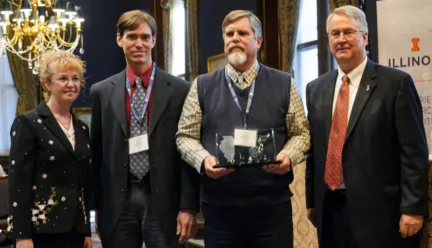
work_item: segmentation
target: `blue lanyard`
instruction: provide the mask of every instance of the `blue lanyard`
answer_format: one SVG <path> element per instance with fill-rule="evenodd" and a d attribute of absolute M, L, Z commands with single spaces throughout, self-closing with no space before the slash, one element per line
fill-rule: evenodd
<path fill-rule="evenodd" d="M 128 92 L 131 106 L 131 110 L 135 118 L 141 126 L 143 125 L 146 112 L 149 101 L 154 83 L 154 79 L 156 67 L 156 63 L 153 63 L 153 67 L 149 82 L 145 96 L 144 103 L 142 110 L 142 115 L 140 116 L 138 115 L 138 111 L 135 106 L 132 100 L 131 87 L 129 80 L 129 79 L 126 80 L 126 84 L 127 92 Z"/>
<path fill-rule="evenodd" d="M 239 102 L 237 95 L 234 90 L 233 87 L 233 86 L 230 76 L 229 78 L 227 67 L 225 70 L 225 77 L 229 88 L 235 102 L 238 108 L 243 114 L 244 123 L 244 127 L 246 130 L 247 126 L 247 117 L 249 113 L 252 101 L 254 95 L 255 85 L 255 78 L 253 81 L 250 88 L 248 98 L 247 105 L 245 110 L 244 112 Z M 259 66 L 258 64 L 257 71 L 258 73 L 259 71 Z"/>

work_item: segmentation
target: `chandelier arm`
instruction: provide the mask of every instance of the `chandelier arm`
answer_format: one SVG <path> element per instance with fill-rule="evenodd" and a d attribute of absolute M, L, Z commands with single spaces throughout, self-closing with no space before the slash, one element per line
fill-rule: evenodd
<path fill-rule="evenodd" d="M 22 54 L 15 50 L 14 47 L 12 47 L 6 46 L 6 49 L 10 52 L 14 54 L 20 58 L 21 59 L 27 62 L 33 62 L 36 58 L 29 59 L 23 56 L 22 55 Z"/>
<path fill-rule="evenodd" d="M 46 48 L 42 51 L 46 51 L 50 49 L 59 50 L 56 45 L 57 36 L 55 33 L 52 35 L 44 35 L 44 48 Z"/>
<path fill-rule="evenodd" d="M 9 0 L 12 5 L 16 8 L 20 9 L 22 5 L 22 0 L 18 0 L 16 3 L 14 0 Z"/>
<path fill-rule="evenodd" d="M 63 49 L 63 50 L 70 52 L 73 52 L 76 48 L 78 45 L 78 40 L 73 43 L 69 43 L 71 44 L 68 46 L 64 46 L 66 45 L 62 44 L 59 46 L 56 42 L 54 45 L 55 49 L 58 50 L 62 49 L 62 48 L 64 47 L 68 47 L 67 49 Z"/>
<path fill-rule="evenodd" d="M 8 45 L 12 47 L 14 47 L 17 43 L 18 42 L 20 37 L 23 36 L 25 36 L 20 32 L 14 32 L 12 39 L 9 39 L 9 37 L 6 37 L 6 45 Z M 33 47 L 35 44 L 35 40 L 32 40 L 30 35 L 28 37 L 31 43 L 30 48 L 27 49 L 21 52 L 17 51 L 16 53 L 20 53 L 22 54 L 26 53 L 30 50 L 34 48 Z M 14 50 L 16 51 L 15 48 Z"/>
<path fill-rule="evenodd" d="M 75 41 L 71 42 L 69 41 L 71 40 L 66 41 L 63 39 L 59 33 L 57 33 L 57 39 L 55 40 L 59 41 L 62 46 L 70 47 L 74 44 L 79 41 L 81 35 L 77 33 L 76 36 Z"/>
<path fill-rule="evenodd" d="M 79 43 L 79 37 L 78 37 L 75 42 L 69 44 L 67 47 L 70 47 L 67 49 L 63 49 L 69 52 L 73 52 L 75 50 Z M 65 46 L 63 45 L 57 46 L 57 43 L 55 43 L 56 49 L 60 49 L 61 48 Z"/>
<path fill-rule="evenodd" d="M 27 49 L 22 51 L 17 51 L 14 46 L 15 46 L 16 42 L 15 40 L 15 43 L 10 42 L 8 36 L 6 39 L 6 44 L 5 42 L 6 48 L 7 50 L 16 54 L 24 54 L 30 52 L 32 50 L 36 43 L 36 39 L 33 41 L 31 45 L 27 46 Z"/>
<path fill-rule="evenodd" d="M 55 36 L 51 36 L 49 33 L 48 35 L 46 34 L 44 35 L 43 36 L 44 44 L 47 43 L 49 44 L 53 39 L 54 37 L 55 39 Z"/>
<path fill-rule="evenodd" d="M 31 52 L 32 48 L 31 50 L 30 48 L 23 51 L 18 51 L 12 46 L 6 45 L 6 49 L 15 54 L 20 55 L 25 54 Z"/>
<path fill-rule="evenodd" d="M 70 25 L 69 28 L 69 36 L 67 42 L 70 42 L 72 38 L 72 25 Z"/>
<path fill-rule="evenodd" d="M 44 2 L 46 7 L 51 8 L 53 8 L 55 6 L 56 2 L 56 0 L 44 0 L 46 1 L 42 1 Z"/>
<path fill-rule="evenodd" d="M 11 44 L 13 46 L 17 43 L 20 35 L 16 33 L 15 32 L 12 38 L 13 39 L 9 39 L 9 37 L 6 38 L 7 42 Z"/>

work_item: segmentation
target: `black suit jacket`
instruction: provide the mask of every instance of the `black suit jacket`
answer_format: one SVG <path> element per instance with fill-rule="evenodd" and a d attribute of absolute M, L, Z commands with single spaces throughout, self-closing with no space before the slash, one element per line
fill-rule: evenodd
<path fill-rule="evenodd" d="M 421 103 L 411 77 L 403 72 L 376 64 L 369 60 L 360 83 L 350 117 L 342 155 L 344 176 L 350 223 L 356 244 L 360 247 L 404 247 L 399 230 L 399 220 L 401 214 L 427 215 L 428 211 L 427 195 L 428 191 L 428 150 L 423 123 Z M 310 123 L 312 147 L 307 157 L 306 186 L 307 208 L 315 208 L 317 215 L 317 225 L 319 237 L 321 237 L 323 204 L 325 193 L 328 188 L 324 181 L 325 162 L 332 119 L 332 108 L 335 85 L 338 72 L 335 70 L 324 75 L 308 84 L 306 95 L 307 99 L 308 117 Z"/>
<path fill-rule="evenodd" d="M 10 213 L 8 230 L 13 238 L 31 238 L 34 232 L 43 234 L 54 233 L 65 233 L 71 231 L 74 226 L 81 233 L 90 236 L 90 219 L 89 206 L 91 189 L 90 188 L 91 153 L 89 133 L 87 125 L 73 116 L 73 122 L 75 133 L 75 151 L 57 121 L 46 104 L 42 103 L 35 109 L 18 116 L 14 121 L 10 132 L 11 140 L 9 176 L 9 201 Z"/>
<path fill-rule="evenodd" d="M 182 161 L 175 144 L 175 135 L 183 104 L 190 87 L 188 83 L 157 68 L 155 76 L 155 82 L 153 90 L 153 100 L 151 108 L 149 123 L 149 144 L 150 178 L 151 189 L 156 199 L 157 212 L 161 229 L 170 243 L 176 236 L 176 218 L 179 210 L 183 208 L 197 213 L 199 206 L 199 182 L 198 173 Z M 98 211 L 99 231 L 104 234 L 108 234 L 112 232 L 121 211 L 126 195 L 129 171 L 128 139 L 125 95 L 126 91 L 125 85 L 126 79 L 125 71 L 122 72 L 92 86 L 91 90 L 92 114 L 92 138 L 93 150 L 95 194 L 96 210 Z"/>

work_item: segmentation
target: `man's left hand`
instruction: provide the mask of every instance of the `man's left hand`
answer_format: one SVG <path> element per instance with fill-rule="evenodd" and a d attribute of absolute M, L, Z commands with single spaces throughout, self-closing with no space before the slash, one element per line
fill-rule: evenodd
<path fill-rule="evenodd" d="M 291 169 L 291 165 L 290 160 L 287 155 L 283 154 L 284 153 L 279 153 L 277 156 L 276 160 L 280 162 L 279 164 L 269 164 L 263 165 L 263 169 L 268 172 L 271 173 L 282 175 L 288 173 Z"/>
<path fill-rule="evenodd" d="M 179 237 L 179 242 L 180 244 L 184 244 L 188 239 L 195 235 L 197 223 L 196 222 L 195 214 L 189 211 L 185 210 L 180 210 L 178 214 L 177 221 L 177 231 L 176 233 Z"/>
<path fill-rule="evenodd" d="M 84 242 L 84 248 L 92 248 L 92 241 L 91 237 L 85 237 Z"/>
<path fill-rule="evenodd" d="M 400 220 L 400 230 L 399 230 L 403 238 L 409 237 L 414 235 L 422 228 L 423 222 L 423 216 L 419 215 L 412 215 L 402 214 Z"/>

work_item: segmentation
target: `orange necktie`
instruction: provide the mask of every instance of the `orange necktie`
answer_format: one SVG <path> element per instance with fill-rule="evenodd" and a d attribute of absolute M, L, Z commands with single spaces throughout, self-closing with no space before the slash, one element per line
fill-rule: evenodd
<path fill-rule="evenodd" d="M 341 87 L 339 91 L 333 116 L 328 146 L 326 161 L 325 173 L 324 180 L 331 190 L 335 190 L 337 188 L 341 185 L 343 181 L 342 152 L 346 135 L 348 123 L 349 95 L 349 78 L 346 74 L 342 78 L 342 83 Z"/>

